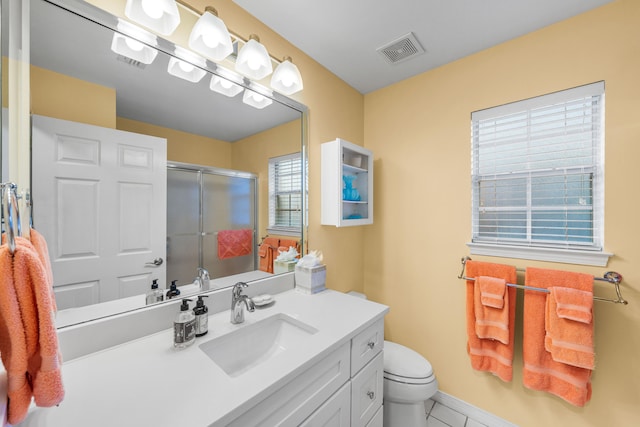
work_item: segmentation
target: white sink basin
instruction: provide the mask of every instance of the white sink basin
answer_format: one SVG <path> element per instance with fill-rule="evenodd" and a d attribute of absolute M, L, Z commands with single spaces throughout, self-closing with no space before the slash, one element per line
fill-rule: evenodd
<path fill-rule="evenodd" d="M 294 347 L 304 346 L 307 339 L 318 331 L 318 330 L 306 324 L 283 313 L 279 313 L 258 322 L 246 325 L 237 330 L 202 344 L 198 347 L 211 359 L 229 376 L 236 377 Z"/>

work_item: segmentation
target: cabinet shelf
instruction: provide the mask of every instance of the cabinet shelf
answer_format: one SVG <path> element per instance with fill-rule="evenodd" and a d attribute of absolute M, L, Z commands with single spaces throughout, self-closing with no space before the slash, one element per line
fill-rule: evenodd
<path fill-rule="evenodd" d="M 322 204 L 321 219 L 321 224 L 339 227 L 373 224 L 373 152 L 364 148 L 339 138 L 321 145 L 322 185 L 321 200 Z"/>

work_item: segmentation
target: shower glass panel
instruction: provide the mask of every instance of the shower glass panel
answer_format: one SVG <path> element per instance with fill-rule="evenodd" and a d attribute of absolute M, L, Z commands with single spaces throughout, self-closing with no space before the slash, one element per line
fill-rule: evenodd
<path fill-rule="evenodd" d="M 198 266 L 207 269 L 212 279 L 257 270 L 256 236 L 257 222 L 257 177 L 249 173 L 184 164 L 173 164 L 168 167 L 167 180 L 167 281 L 178 280 L 178 286 L 193 282 Z M 250 254 L 220 258 L 218 252 L 218 232 L 226 230 L 248 230 L 250 237 Z"/>

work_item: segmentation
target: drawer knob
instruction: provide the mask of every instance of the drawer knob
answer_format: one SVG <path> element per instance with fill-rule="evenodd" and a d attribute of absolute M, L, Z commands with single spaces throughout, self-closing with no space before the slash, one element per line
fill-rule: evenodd
<path fill-rule="evenodd" d="M 371 341 L 367 343 L 367 346 L 371 349 L 373 349 L 375 347 L 375 343 Z"/>
<path fill-rule="evenodd" d="M 374 400 L 375 396 L 375 393 L 373 391 L 369 391 L 368 390 L 367 395 L 371 400 Z"/>

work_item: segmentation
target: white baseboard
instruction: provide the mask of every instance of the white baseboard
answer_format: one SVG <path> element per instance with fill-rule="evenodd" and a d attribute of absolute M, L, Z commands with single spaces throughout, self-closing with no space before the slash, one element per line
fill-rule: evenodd
<path fill-rule="evenodd" d="M 439 391 L 430 399 L 452 409 L 489 427 L 519 427 L 512 423 L 498 417 L 481 409 L 443 392 Z"/>

